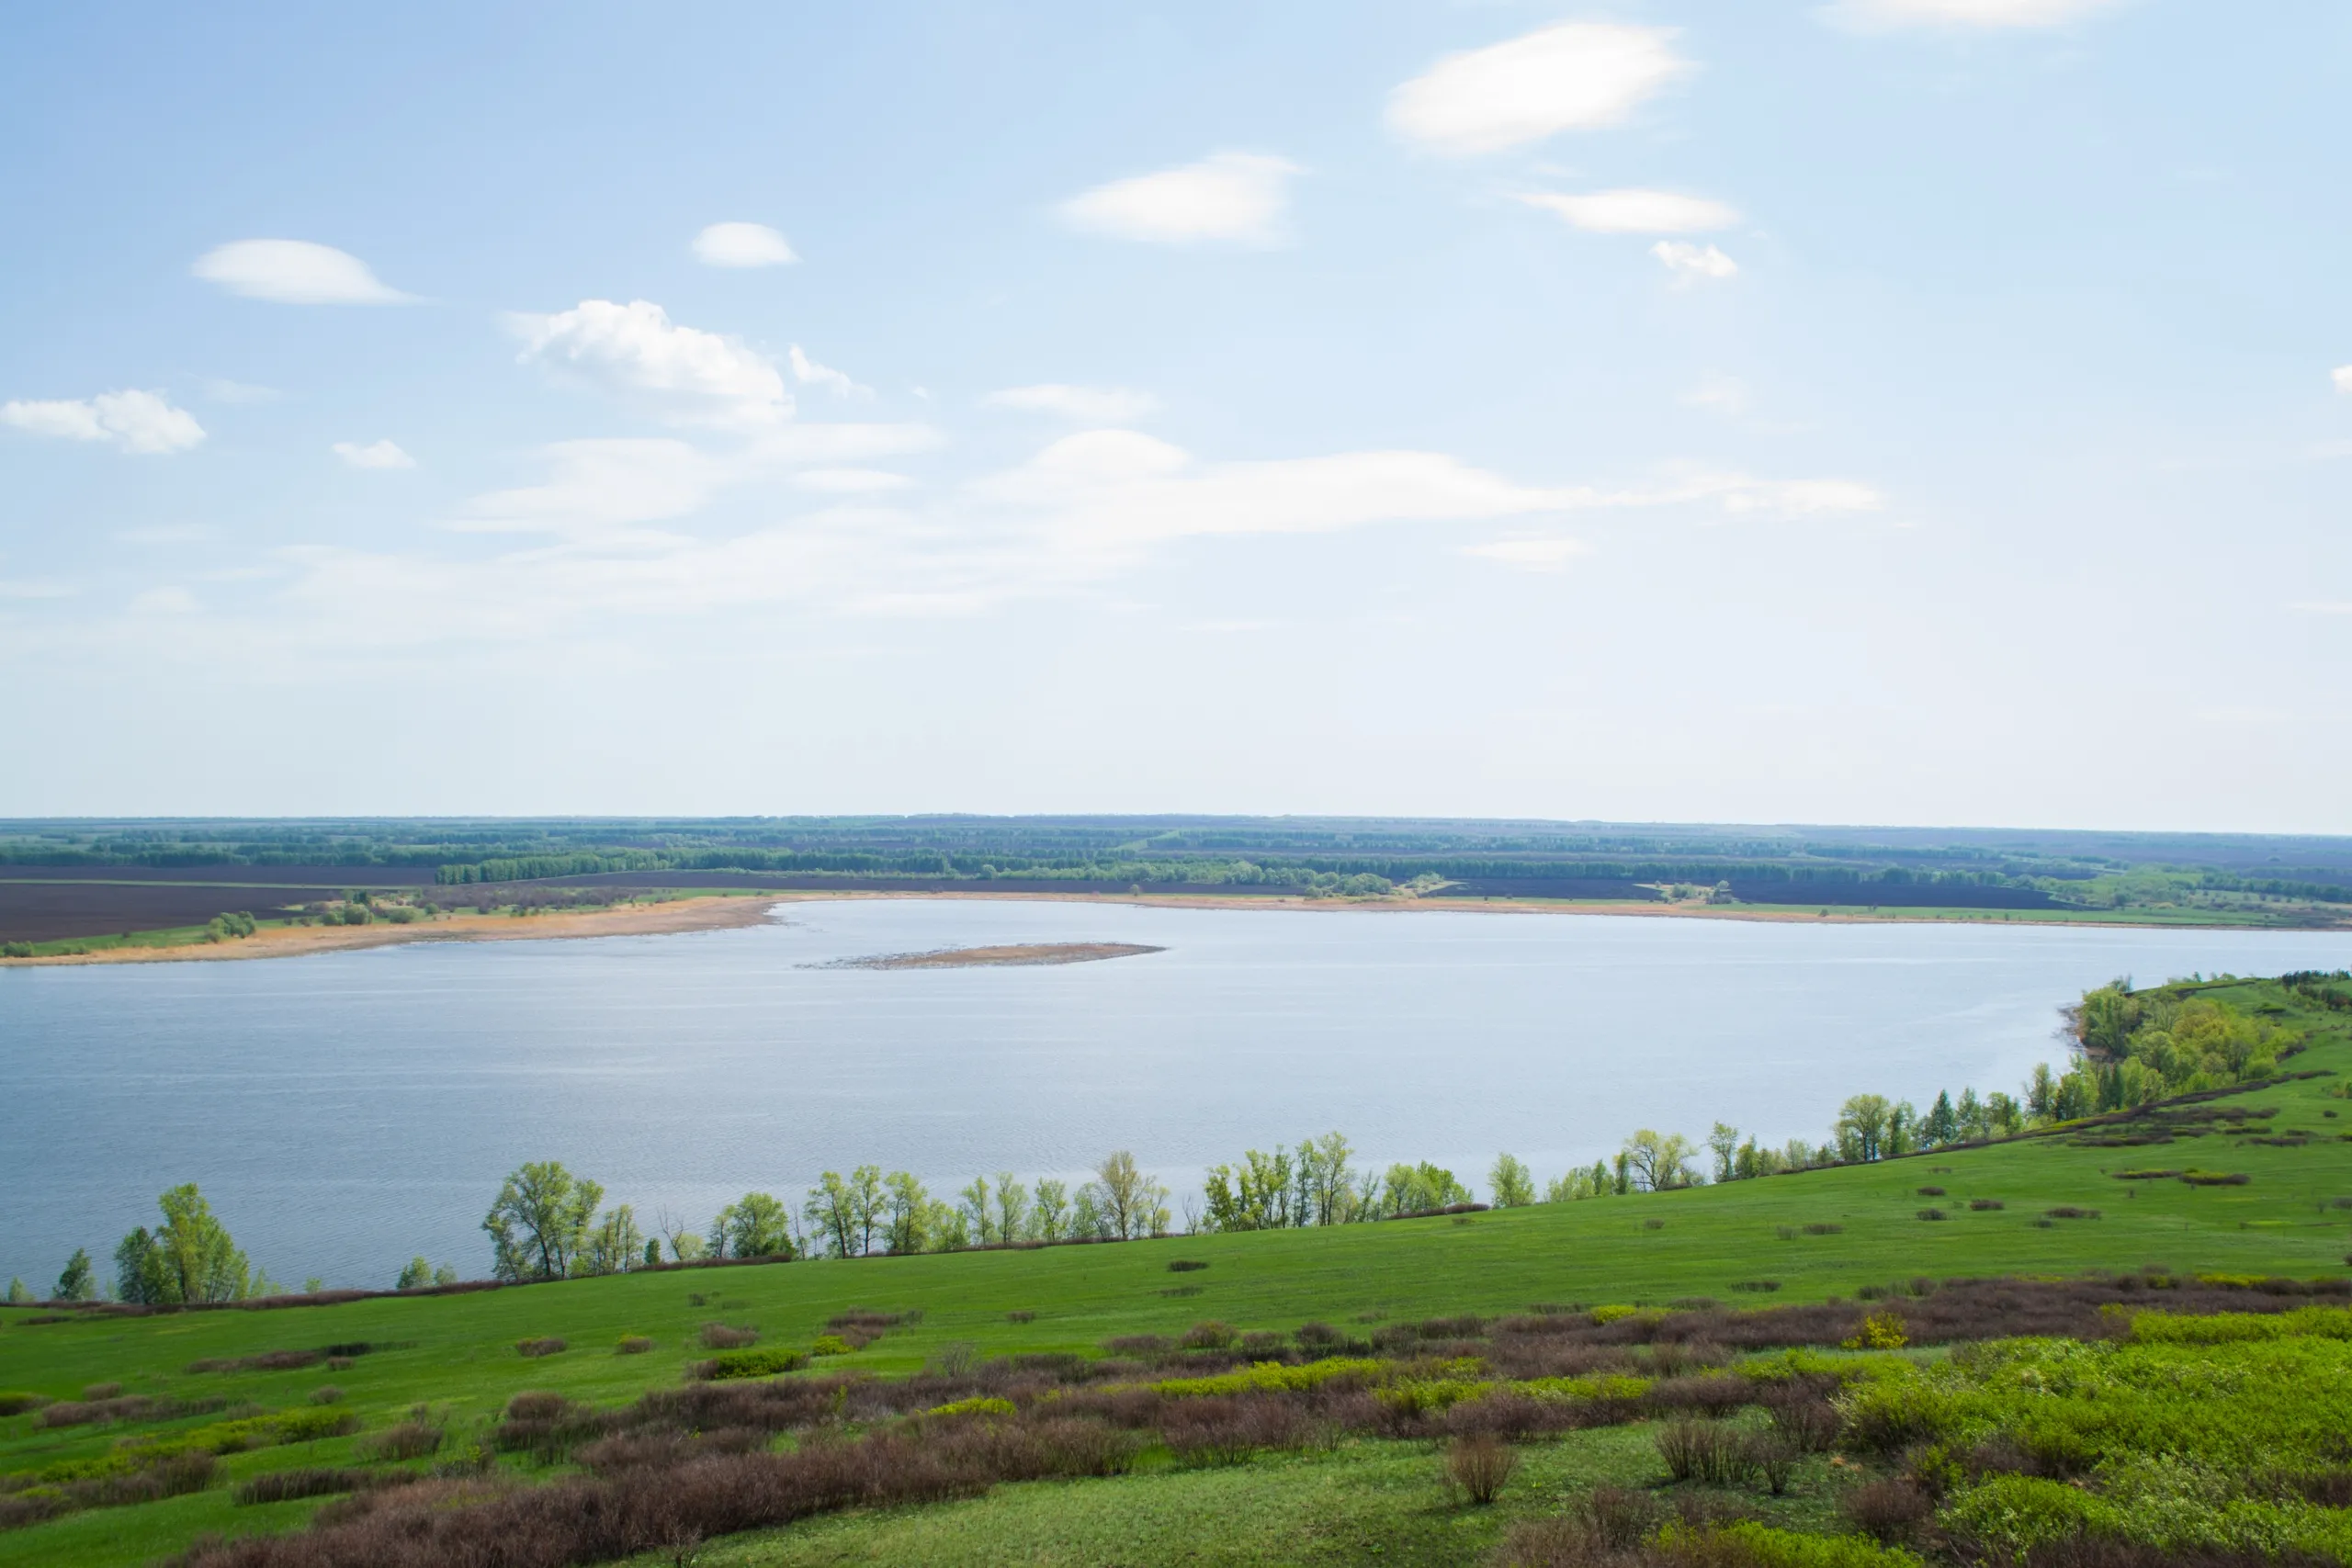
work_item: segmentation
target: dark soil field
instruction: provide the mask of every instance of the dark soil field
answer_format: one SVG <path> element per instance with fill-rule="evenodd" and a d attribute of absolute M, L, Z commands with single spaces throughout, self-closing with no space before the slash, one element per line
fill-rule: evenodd
<path fill-rule="evenodd" d="M 0 879 L 0 941 L 38 942 L 116 935 L 135 931 L 199 926 L 224 912 L 243 911 L 266 919 L 281 906 L 315 901 L 341 889 L 281 886 L 218 886 L 182 883 L 118 884 L 81 880 L 52 882 Z"/>

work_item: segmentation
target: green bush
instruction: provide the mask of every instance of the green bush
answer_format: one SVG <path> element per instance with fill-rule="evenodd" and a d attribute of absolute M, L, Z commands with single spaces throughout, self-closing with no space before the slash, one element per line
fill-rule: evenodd
<path fill-rule="evenodd" d="M 2002 1474 L 1956 1495 L 1939 1514 L 1939 1522 L 1953 1536 L 1986 1557 L 2015 1562 L 2031 1548 L 2084 1535 L 2120 1536 L 2124 1515 L 2112 1504 L 2090 1493 L 2064 1483 L 2030 1476 Z"/>
<path fill-rule="evenodd" d="M 767 1348 L 724 1352 L 699 1364 L 701 1375 L 711 1380 L 721 1380 L 765 1377 L 798 1370 L 807 1365 L 809 1358 L 806 1352 L 786 1348 Z"/>

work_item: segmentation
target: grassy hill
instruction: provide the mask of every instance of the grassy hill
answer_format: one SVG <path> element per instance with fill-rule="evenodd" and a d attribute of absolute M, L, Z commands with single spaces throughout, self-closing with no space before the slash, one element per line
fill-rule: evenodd
<path fill-rule="evenodd" d="M 2207 992 L 2311 1032 L 2288 1081 L 2007 1143 L 1670 1192 L 1327 1229 L 1182 1237 L 1153 1242 L 650 1272 L 472 1293 L 145 1316 L 0 1313 L 0 1390 L 72 1401 L 96 1384 L 159 1403 L 121 1420 L 57 1427 L 35 1408 L 0 1419 L 0 1510 L 33 1472 L 55 1478 L 122 1464 L 123 1444 L 245 1425 L 219 1462 L 227 1483 L 292 1467 L 350 1466 L 421 1407 L 452 1435 L 446 1454 L 483 1436 L 517 1393 L 543 1390 L 607 1409 L 683 1383 L 711 1323 L 759 1329 L 761 1347 L 812 1348 L 834 1318 L 860 1309 L 901 1319 L 860 1350 L 820 1359 L 808 1376 L 853 1370 L 899 1379 L 931 1364 L 1053 1352 L 1099 1355 L 1107 1339 L 1182 1334 L 1204 1320 L 1283 1337 L 1312 1320 L 1360 1337 L 1419 1319 L 1606 1307 L 1763 1306 L 1867 1298 L 1915 1278 L 2141 1274 L 2352 1278 L 2352 1019 L 2262 981 Z M 1396 1542 L 1396 1561 L 1472 1562 L 1513 1512 L 1610 1474 L 1642 1480 L 1657 1463 L 1639 1428 L 1618 1426 L 1531 1448 L 1508 1507 L 1465 1513 L 1443 1502 L 1427 1442 L 1351 1440 L 1330 1454 L 1288 1454 L 1223 1469 L 1144 1467 L 1116 1479 L 1001 1487 L 980 1500 L 837 1517 L 729 1542 L 707 1561 L 1349 1561 L 1348 1541 Z M 141 1562 L 202 1535 L 295 1529 L 321 1499 L 240 1506 L 223 1483 L 179 1496 L 85 1510 L 0 1533 L 0 1565 Z M 1826 1517 L 1833 1473 L 1820 1457 L 1774 1508 L 1806 1529 Z M 1235 1519 L 1232 1537 L 1274 1542 L 1255 1557 L 1217 1554 L 1199 1538 L 1202 1517 Z M 508 1454 L 496 1472 L 537 1482 L 569 1472 Z M 517 1344 L 551 1338 L 565 1348 L 526 1359 Z M 2171 1169 L 2244 1180 L 2192 1185 Z M 620 1354 L 624 1337 L 650 1339 L 650 1350 Z"/>

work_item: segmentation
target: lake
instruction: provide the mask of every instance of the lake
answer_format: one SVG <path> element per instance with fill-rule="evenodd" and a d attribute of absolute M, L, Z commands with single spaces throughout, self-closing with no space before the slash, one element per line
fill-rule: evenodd
<path fill-rule="evenodd" d="M 1940 1088 L 2016 1090 L 2036 1060 L 2063 1061 L 2056 1008 L 2105 979 L 2352 966 L 2352 934 L 1799 923 L 1463 912 L 1205 909 L 1016 901 L 868 900 L 788 904 L 765 926 L 685 935 L 396 947 L 276 961 L 43 968 L 0 972 L 0 1269 L 45 1291 L 76 1245 L 102 1262 L 169 1184 L 197 1180 L 254 1259 L 283 1282 L 385 1287 L 413 1253 L 484 1275 L 490 1248 L 478 1226 L 504 1173 L 524 1159 L 559 1157 L 650 1219 L 664 1208 L 704 1224 L 718 1204 L 756 1188 L 797 1201 L 818 1171 L 867 1162 L 917 1172 L 942 1196 L 980 1172 L 1074 1175 L 1121 1146 L 1182 1192 L 1209 1163 L 1339 1128 L 1369 1161 L 1434 1158 L 1479 1188 L 1497 1151 L 1511 1150 L 1545 1177 L 1608 1153 L 1642 1125 L 1702 1136 L 1718 1117 L 1771 1142 L 1823 1136 L 1842 1098 L 1863 1089 L 1928 1103 Z M 1153 943 L 1165 953 L 1061 967 L 881 971 L 822 966 L 839 959 L 956 946 L 1069 941 Z"/>

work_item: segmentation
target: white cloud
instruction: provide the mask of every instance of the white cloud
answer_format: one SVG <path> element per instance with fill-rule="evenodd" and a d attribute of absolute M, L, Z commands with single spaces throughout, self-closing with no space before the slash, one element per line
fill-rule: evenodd
<path fill-rule="evenodd" d="M 879 469 L 851 468 L 825 468 L 808 469 L 796 474 L 792 481 L 801 489 L 830 494 L 869 494 L 910 488 L 915 481 L 902 475 Z"/>
<path fill-rule="evenodd" d="M 1458 155 L 1499 152 L 1566 130 L 1605 128 L 1623 122 L 1637 107 L 1694 68 L 1671 47 L 1678 29 L 1594 22 L 1556 24 L 1506 42 L 1446 57 L 1424 74 L 1402 85 L 1390 95 L 1387 116 L 1391 128 L 1408 139 L 1442 152 Z"/>
<path fill-rule="evenodd" d="M 410 468 L 415 466 L 414 459 L 389 438 L 363 446 L 349 442 L 335 442 L 331 449 L 350 467 L 365 469 L 383 469 Z"/>
<path fill-rule="evenodd" d="M 1227 152 L 1189 165 L 1103 184 L 1061 204 L 1065 220 L 1079 228 L 1131 240 L 1169 243 L 1208 242 L 1270 244 L 1281 242 L 1290 178 L 1304 171 L 1280 157 Z"/>
<path fill-rule="evenodd" d="M 591 299 L 568 310 L 548 315 L 514 315 L 507 318 L 509 328 L 526 343 L 520 359 L 554 366 L 618 390 L 651 394 L 686 420 L 743 428 L 776 424 L 792 414 L 793 401 L 775 364 L 734 338 L 673 323 L 661 306 L 640 299 L 626 304 Z"/>
<path fill-rule="evenodd" d="M 192 268 L 194 275 L 244 297 L 299 304 L 394 304 L 413 302 L 413 297 L 383 285 L 361 259 L 333 247 L 308 242 L 286 240 L 245 240 L 224 244 L 198 258 Z"/>
<path fill-rule="evenodd" d="M 1144 416 L 1159 408 L 1158 400 L 1146 392 L 1125 389 L 1050 383 L 1002 389 L 982 398 L 983 406 L 1052 413 L 1080 423 L 1120 423 Z"/>
<path fill-rule="evenodd" d="M 1589 553 L 1591 547 L 1582 540 L 1566 537 L 1531 537 L 1500 540 L 1465 547 L 1463 553 L 1499 562 L 1518 570 L 1552 572 L 1563 570 L 1572 559 Z"/>
<path fill-rule="evenodd" d="M 752 268 L 796 263 L 799 259 L 784 235 L 770 226 L 752 222 L 732 221 L 710 224 L 697 233 L 692 247 L 696 257 L 708 265 L 730 268 Z"/>
<path fill-rule="evenodd" d="M 1603 233 L 1654 234 L 1697 232 L 1724 230 L 1740 221 L 1736 209 L 1720 201 L 1667 191 L 1645 189 L 1619 189 L 1576 195 L 1544 193 L 1521 195 L 1522 202 L 1555 212 L 1577 229 Z"/>
<path fill-rule="evenodd" d="M 2352 394 L 2352 364 L 2335 368 L 2331 374 L 2332 384 L 2339 393 Z"/>
<path fill-rule="evenodd" d="M 872 388 L 856 382 L 845 373 L 813 361 L 805 353 L 799 344 L 794 343 L 789 349 L 789 362 L 797 381 L 803 385 L 821 385 L 830 389 L 836 396 L 871 398 L 875 394 Z"/>
<path fill-rule="evenodd" d="M 204 382 L 204 393 L 209 400 L 229 404 L 260 404 L 277 400 L 281 395 L 277 389 L 268 387 L 214 378 Z"/>
<path fill-rule="evenodd" d="M 1662 241 L 1651 247 L 1651 253 L 1674 276 L 1678 283 L 1690 284 L 1701 280 L 1724 280 L 1736 276 L 1739 270 L 1736 262 L 1713 244 L 1701 246 L 1690 243 Z"/>
<path fill-rule="evenodd" d="M 545 482 L 475 496 L 447 526 L 459 532 L 552 534 L 608 539 L 636 525 L 683 517 L 705 506 L 733 476 L 736 465 L 673 438 L 574 439 L 541 449 L 551 471 Z"/>
<path fill-rule="evenodd" d="M 1823 10 L 1830 19 L 1870 30 L 1908 27 L 2003 28 L 2027 28 L 2062 26 L 2114 7 L 2121 0 L 1837 0 Z"/>
<path fill-rule="evenodd" d="M 148 455 L 165 454 L 190 449 L 203 441 L 207 434 L 192 415 L 173 406 L 161 395 L 139 389 L 125 389 L 84 400 L 17 400 L 0 405 L 0 423 L 32 434 L 65 439 L 110 442 L 123 451 Z"/>

